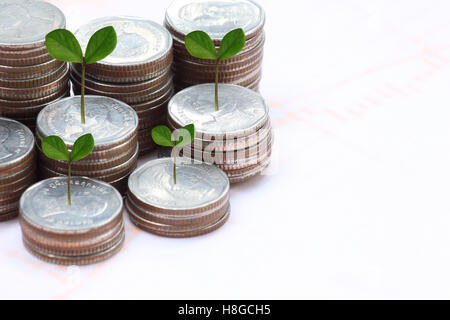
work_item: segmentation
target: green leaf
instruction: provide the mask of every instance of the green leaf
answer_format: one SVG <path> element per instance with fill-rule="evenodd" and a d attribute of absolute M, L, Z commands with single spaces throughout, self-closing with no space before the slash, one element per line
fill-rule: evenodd
<path fill-rule="evenodd" d="M 83 55 L 82 50 L 79 43 L 73 34 L 69 31 L 65 29 L 58 29 L 51 32 L 46 35 L 45 43 L 48 51 L 51 56 L 56 59 L 61 61 L 82 63 L 83 59 Z"/>
<path fill-rule="evenodd" d="M 107 26 L 97 31 L 93 34 L 89 40 L 86 50 L 85 55 L 85 60 L 86 64 L 90 64 L 98 61 L 103 59 L 113 52 L 116 47 L 117 41 L 117 36 L 115 31 L 112 26 Z"/>
<path fill-rule="evenodd" d="M 161 126 L 157 126 L 152 129 L 152 137 L 155 143 L 161 146 L 165 146 L 170 147 L 176 146 L 174 141 L 172 141 L 172 133 L 168 127 L 163 125 L 159 125 Z"/>
<path fill-rule="evenodd" d="M 195 136 L 195 128 L 194 124 L 189 124 L 179 130 L 178 141 L 177 139 L 176 146 L 181 147 L 183 147 L 190 144 L 193 140 Z"/>
<path fill-rule="evenodd" d="M 69 152 L 67 147 L 63 140 L 60 137 L 56 136 L 48 136 L 42 140 L 41 146 L 44 153 L 48 158 L 56 160 L 62 160 L 69 161 Z"/>
<path fill-rule="evenodd" d="M 78 138 L 73 145 L 71 156 L 71 161 L 74 162 L 82 159 L 86 157 L 91 153 L 94 148 L 94 140 L 92 134 L 88 133 Z"/>
<path fill-rule="evenodd" d="M 219 61 L 228 59 L 234 56 L 242 50 L 245 44 L 245 36 L 244 31 L 240 28 L 233 30 L 226 34 L 222 40 L 221 43 L 218 54 L 218 59 Z"/>
<path fill-rule="evenodd" d="M 185 44 L 186 48 L 191 55 L 198 58 L 203 59 L 209 59 L 216 60 L 217 56 L 217 52 L 214 44 L 212 40 L 208 34 L 202 31 L 194 31 L 185 36 Z"/>

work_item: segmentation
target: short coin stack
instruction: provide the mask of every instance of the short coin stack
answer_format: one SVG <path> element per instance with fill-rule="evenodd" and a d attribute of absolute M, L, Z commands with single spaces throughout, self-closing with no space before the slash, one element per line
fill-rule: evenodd
<path fill-rule="evenodd" d="M 20 196 L 35 180 L 35 171 L 36 167 L 35 160 L 34 137 L 31 131 L 24 125 L 16 121 L 5 118 L 0 118 L 0 221 L 8 220 L 17 216 Z"/>
<path fill-rule="evenodd" d="M 60 178 L 45 179 L 27 189 L 20 199 L 20 223 L 22 231 L 23 242 L 27 250 L 38 258 L 48 262 L 65 265 L 83 265 L 103 261 L 119 251 L 124 241 L 123 204 L 121 195 L 111 186 L 98 180 L 81 177 L 73 177 L 71 181 L 71 188 L 72 202 L 70 206 L 67 201 L 67 178 Z"/>
<path fill-rule="evenodd" d="M 177 159 L 176 173 L 178 182 L 174 185 L 173 172 L 173 160 L 168 157 L 147 162 L 131 174 L 128 185 L 129 189 L 126 201 L 126 208 L 132 222 L 141 229 L 159 235 L 169 237 L 190 237 L 209 233 L 219 228 L 228 220 L 230 212 L 229 195 L 229 182 L 225 174 L 219 169 L 211 165 L 203 164 L 193 164 L 187 159 Z"/>
<path fill-rule="evenodd" d="M 155 146 L 151 137 L 151 129 L 155 126 L 164 123 L 167 116 L 167 104 L 173 93 L 173 85 L 170 67 L 172 62 L 172 41 L 170 33 L 162 26 L 154 22 L 138 18 L 124 17 L 111 17 L 95 20 L 77 30 L 75 34 L 80 41 L 82 47 L 86 47 L 90 36 L 99 29 L 106 26 L 114 26 L 118 37 L 118 45 L 111 55 L 99 62 L 86 66 L 86 76 L 85 89 L 87 93 L 115 98 L 128 104 L 137 111 L 139 119 L 139 141 L 141 154 L 151 151 Z M 73 63 L 71 75 L 75 93 L 79 93 L 81 89 L 81 66 Z"/>
<path fill-rule="evenodd" d="M 196 131 L 196 136 L 191 146 L 183 147 L 183 155 L 199 161 L 214 164 L 225 171 L 232 184 L 243 181 L 262 172 L 270 162 L 273 139 L 273 135 L 267 105 L 259 94 L 247 88 L 229 84 L 219 84 L 219 111 L 215 111 L 214 94 L 214 84 L 201 84 L 184 89 L 175 95 L 169 103 L 168 116 L 168 122 L 172 129 L 177 129 L 191 123 L 195 123 Z"/>
<path fill-rule="evenodd" d="M 237 84 L 258 91 L 260 82 L 264 43 L 264 31 L 265 15 L 263 9 L 255 2 L 248 0 L 225 0 L 221 1 L 207 0 L 174 0 L 166 12 L 165 21 L 166 28 L 173 34 L 174 58 L 173 66 L 175 87 L 177 91 L 196 84 L 215 82 L 215 61 L 199 59 L 191 56 L 185 48 L 184 38 L 189 33 L 196 30 L 204 31 L 211 37 L 218 48 L 224 35 L 235 28 L 243 28 L 246 38 L 246 43 L 244 49 L 234 57 L 219 63 L 219 82 Z"/>
<path fill-rule="evenodd" d="M 69 95 L 69 69 L 67 64 L 53 59 L 49 54 L 45 46 L 45 35 L 54 29 L 65 27 L 65 18 L 62 12 L 51 4 L 42 1 L 4 0 L 0 2 L 1 25 L 0 30 L 0 115 L 17 120 L 34 129 L 37 114 L 45 105 L 62 97 Z"/>
<path fill-rule="evenodd" d="M 46 136 L 56 135 L 61 137 L 68 146 L 69 151 L 77 138 L 86 133 L 90 133 L 94 136 L 95 146 L 93 152 L 87 157 L 72 164 L 72 175 L 92 177 L 109 183 L 115 187 L 122 193 L 126 192 L 128 176 L 137 165 L 138 153 L 138 143 L 137 139 L 138 119 L 135 111 L 128 105 L 120 101 L 108 97 L 85 95 L 86 123 L 82 125 L 80 117 L 80 96 L 69 97 L 49 105 L 40 112 L 37 119 L 36 140 L 40 160 L 39 165 L 41 175 L 43 178 L 67 175 L 67 162 L 54 160 L 47 158 L 41 148 L 41 142 Z"/>

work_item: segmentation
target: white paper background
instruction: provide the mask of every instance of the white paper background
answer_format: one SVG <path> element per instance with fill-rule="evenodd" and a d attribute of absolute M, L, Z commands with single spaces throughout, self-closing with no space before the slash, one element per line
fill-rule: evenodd
<path fill-rule="evenodd" d="M 267 13 L 264 71 L 261 92 L 269 104 L 276 133 L 276 151 L 271 174 L 232 187 L 232 217 L 225 226 L 212 234 L 192 239 L 167 239 L 145 233 L 132 226 L 127 217 L 127 237 L 125 247 L 118 255 L 104 263 L 86 267 L 60 267 L 41 262 L 28 254 L 23 247 L 18 220 L 0 224 L 0 298 L 167 298 L 176 299 L 237 298 L 450 298 L 450 211 L 449 196 L 450 174 L 449 121 L 450 111 L 450 30 L 448 1 L 361 1 L 357 0 L 327 1 L 268 1 L 260 1 Z M 135 15 L 162 22 L 169 1 L 147 1 L 53 0 L 65 12 L 70 30 L 94 18 L 109 15 Z"/>

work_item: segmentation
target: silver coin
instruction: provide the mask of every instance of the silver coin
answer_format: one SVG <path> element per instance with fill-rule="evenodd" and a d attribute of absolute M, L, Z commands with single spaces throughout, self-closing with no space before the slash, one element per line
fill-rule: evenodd
<path fill-rule="evenodd" d="M 151 63 L 169 54 L 172 44 L 172 39 L 170 33 L 162 26 L 152 21 L 134 17 L 107 17 L 105 18 L 97 19 L 83 26 L 75 32 L 75 36 L 79 39 L 81 46 L 85 49 L 92 34 L 103 27 L 109 26 L 113 26 L 117 34 L 118 41 L 116 49 L 107 57 L 98 63 L 101 65 L 126 66 L 134 65 L 139 66 Z"/>
<path fill-rule="evenodd" d="M 0 118 L 0 170 L 3 168 L 10 167 L 26 158 L 34 149 L 34 137 L 32 132 L 24 125 L 14 120 L 6 118 Z"/>
<path fill-rule="evenodd" d="M 230 174 L 228 175 L 230 182 L 230 183 L 234 184 L 242 182 L 261 173 L 269 166 L 270 162 L 270 158 L 267 158 L 262 162 L 250 171 L 241 174 L 235 175 Z"/>
<path fill-rule="evenodd" d="M 184 159 L 177 159 L 176 176 L 177 174 L 177 183 L 173 184 L 173 160 L 170 158 L 163 158 L 150 161 L 141 166 L 130 175 L 128 182 L 129 191 L 140 201 L 154 207 L 169 210 L 191 210 L 205 207 L 218 201 L 228 195 L 230 185 L 228 179 L 223 171 L 211 165 L 203 164 L 194 164 Z"/>
<path fill-rule="evenodd" d="M 88 232 L 107 224 L 121 214 L 123 207 L 122 197 L 117 190 L 110 185 L 101 181 L 84 177 L 73 177 L 71 180 L 71 196 L 72 204 L 68 206 L 67 199 L 67 177 L 58 177 L 44 180 L 33 185 L 24 192 L 20 200 L 20 212 L 23 219 L 33 226 L 40 229 L 54 233 L 69 234 Z"/>
<path fill-rule="evenodd" d="M 41 1 L 19 0 L 0 0 L 0 46 L 3 50 L 28 49 L 43 45 L 46 35 L 52 30 L 65 27 L 65 18 L 63 13 L 55 6 L 47 2 Z"/>
<path fill-rule="evenodd" d="M 239 86 L 228 84 L 219 84 L 219 111 L 215 111 L 215 105 L 214 84 L 210 83 L 193 86 L 185 89 L 173 96 L 168 105 L 168 115 L 175 124 L 182 127 L 191 123 L 195 124 L 197 136 L 200 136 L 204 134 L 213 136 L 218 135 L 225 135 L 239 136 L 248 134 L 256 131 L 260 126 L 264 124 L 268 116 L 268 108 L 263 98 L 257 93 L 249 89 Z"/>
<path fill-rule="evenodd" d="M 89 132 L 94 136 L 95 145 L 97 150 L 102 146 L 107 146 L 126 139 L 133 135 L 138 126 L 138 118 L 136 112 L 128 105 L 118 100 L 107 97 L 100 96 L 86 95 L 85 100 L 86 123 L 82 125 L 80 116 L 81 104 L 80 96 L 69 97 L 60 100 L 45 107 L 39 114 L 37 118 L 37 128 L 41 136 L 59 135 L 67 144 L 72 145 L 78 137 Z"/>
<path fill-rule="evenodd" d="M 213 40 L 221 40 L 225 34 L 234 29 L 239 28 L 243 28 L 245 35 L 249 37 L 257 32 L 264 26 L 265 16 L 263 9 L 255 2 L 248 0 L 174 0 L 166 12 L 166 21 L 176 32 L 182 35 L 186 35 L 195 30 L 201 30 L 209 34 Z"/>

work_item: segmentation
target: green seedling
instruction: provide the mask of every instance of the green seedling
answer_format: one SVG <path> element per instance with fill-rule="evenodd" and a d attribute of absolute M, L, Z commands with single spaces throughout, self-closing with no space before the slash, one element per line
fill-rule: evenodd
<path fill-rule="evenodd" d="M 71 196 L 70 192 L 71 178 L 71 164 L 76 161 L 80 160 L 88 156 L 92 151 L 94 147 L 94 140 L 92 134 L 88 133 L 78 138 L 73 145 L 71 153 L 64 142 L 60 137 L 56 136 L 49 136 L 43 139 L 41 145 L 43 151 L 46 156 L 51 159 L 56 160 L 68 161 L 68 204 L 71 205 Z"/>
<path fill-rule="evenodd" d="M 218 94 L 218 74 L 219 62 L 231 58 L 240 52 L 243 48 L 245 44 L 245 36 L 244 31 L 240 28 L 228 32 L 222 40 L 218 51 L 217 51 L 213 41 L 208 34 L 202 31 L 194 31 L 188 34 L 185 38 L 185 46 L 189 53 L 194 57 L 202 59 L 215 60 L 215 110 L 219 111 Z"/>
<path fill-rule="evenodd" d="M 178 130 L 178 135 L 176 138 L 167 126 L 161 125 L 157 126 L 152 129 L 152 137 L 155 143 L 161 146 L 172 147 L 172 148 L 176 147 L 181 148 L 185 146 L 190 144 L 193 140 L 195 135 L 195 128 L 194 124 L 190 124 Z M 174 180 L 174 184 L 176 184 L 176 155 L 174 155 L 173 172 Z"/>
<path fill-rule="evenodd" d="M 65 29 L 58 29 L 51 32 L 46 35 L 45 44 L 50 55 L 54 58 L 61 61 L 68 62 L 80 63 L 82 68 L 81 85 L 81 123 L 85 124 L 85 106 L 84 102 L 85 88 L 85 71 L 86 65 L 94 63 L 103 59 L 113 52 L 117 43 L 117 36 L 113 26 L 107 26 L 95 32 L 90 38 L 84 55 L 77 39 L 71 32 Z"/>

